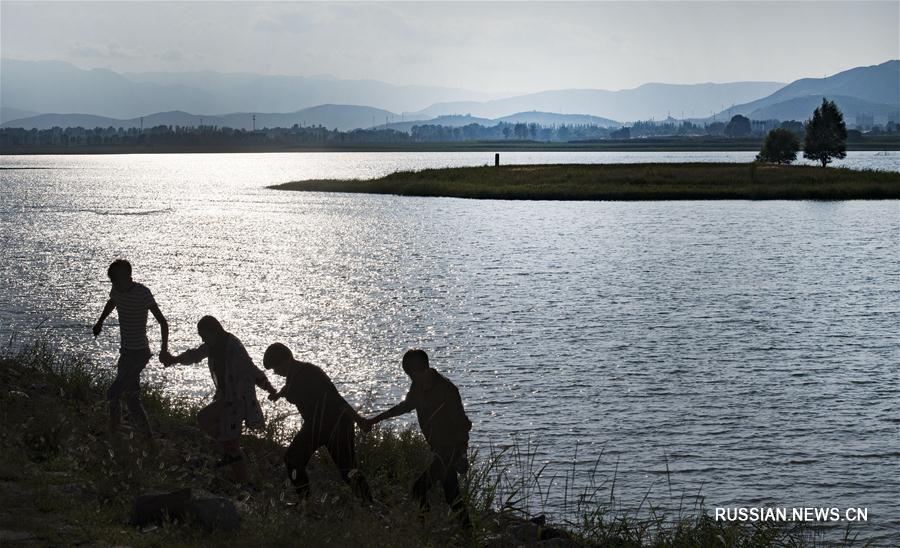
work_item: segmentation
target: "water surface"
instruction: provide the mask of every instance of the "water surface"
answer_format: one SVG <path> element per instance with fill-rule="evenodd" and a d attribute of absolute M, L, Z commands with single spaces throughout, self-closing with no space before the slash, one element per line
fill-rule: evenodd
<path fill-rule="evenodd" d="M 131 259 L 137 280 L 150 286 L 171 325 L 173 351 L 198 343 L 194 325 L 201 314 L 214 314 L 241 339 L 258 362 L 269 342 L 285 341 L 299 357 L 322 365 L 352 404 L 374 412 L 398 402 L 408 386 L 398 364 L 404 350 L 421 346 L 460 388 L 474 425 L 473 446 L 536 443 L 538 469 L 547 462 L 540 489 L 556 479 L 546 504 L 561 515 L 568 473 L 583 487 L 593 471 L 597 483 L 615 479 L 614 501 L 623 508 L 637 508 L 646 493 L 655 504 L 677 509 L 682 493 L 701 493 L 707 505 L 756 505 L 869 507 L 869 521 L 860 536 L 885 541 L 900 528 L 900 421 L 897 404 L 900 393 L 900 201 L 524 202 L 287 192 L 264 189 L 269 184 L 312 178 L 374 177 L 401 169 L 490 163 L 493 155 L 478 153 L 332 153 L 3 157 L 0 173 L 0 241 L 0 337 L 27 341 L 41 332 L 69 350 L 88 353 L 112 367 L 118 343 L 115 316 L 96 342 L 89 331 L 107 296 L 106 264 L 117 256 Z M 502 153 L 503 163 L 663 161 L 749 161 L 755 153 Z M 208 398 L 212 388 L 205 366 L 163 370 L 155 365 L 145 375 L 185 397 Z M 846 165 L 900 171 L 900 153 L 851 153 Z"/>

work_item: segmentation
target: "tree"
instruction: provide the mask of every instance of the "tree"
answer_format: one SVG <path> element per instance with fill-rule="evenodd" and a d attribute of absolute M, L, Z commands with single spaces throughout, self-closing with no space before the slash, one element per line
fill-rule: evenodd
<path fill-rule="evenodd" d="M 834 158 L 841 159 L 846 157 L 846 146 L 847 132 L 842 113 L 834 102 L 823 98 L 822 105 L 814 111 L 812 119 L 807 122 L 804 143 L 804 158 L 820 162 L 824 168 Z"/>
<path fill-rule="evenodd" d="M 770 131 L 765 140 L 760 153 L 756 157 L 757 161 L 779 164 L 790 164 L 795 160 L 800 147 L 799 140 L 790 130 L 783 128 L 777 128 Z"/>
<path fill-rule="evenodd" d="M 730 137 L 742 137 L 749 136 L 752 130 L 750 120 L 742 115 L 735 115 L 726 126 L 724 132 Z"/>
<path fill-rule="evenodd" d="M 622 127 L 621 129 L 613 131 L 608 135 L 612 139 L 631 139 L 631 130 L 627 127 Z"/>
<path fill-rule="evenodd" d="M 718 121 L 711 124 L 706 125 L 706 133 L 710 135 L 721 135 L 724 133 L 725 125 L 723 122 L 718 122 Z"/>
<path fill-rule="evenodd" d="M 788 120 L 790 121 L 785 121 L 780 124 L 780 127 L 789 130 L 800 138 L 804 136 L 805 132 L 805 128 L 803 123 L 795 120 Z"/>

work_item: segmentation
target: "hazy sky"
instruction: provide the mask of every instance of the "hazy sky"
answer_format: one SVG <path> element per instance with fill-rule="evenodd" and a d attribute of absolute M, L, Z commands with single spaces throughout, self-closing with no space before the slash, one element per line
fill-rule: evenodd
<path fill-rule="evenodd" d="M 900 57 L 900 1 L 881 2 L 679 2 L 444 2 L 364 3 L 122 2 L 16 2 L 0 1 L 0 47 L 5 58 L 65 60 L 83 68 L 105 67 L 121 72 L 207 70 L 312 76 L 326 74 L 348 79 L 372 78 L 398 84 L 438 85 L 495 92 L 574 88 L 624 89 L 649 82 L 686 83 L 761 80 L 788 82 L 801 77 L 819 77 L 856 66 L 876 64 Z"/>

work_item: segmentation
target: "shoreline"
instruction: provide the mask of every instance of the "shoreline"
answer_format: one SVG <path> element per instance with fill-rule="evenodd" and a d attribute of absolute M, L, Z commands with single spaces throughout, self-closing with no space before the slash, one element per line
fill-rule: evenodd
<path fill-rule="evenodd" d="M 109 434 L 104 394 L 110 376 L 80 356 L 65 357 L 44 343 L 36 343 L 16 354 L 0 353 L 0 409 L 5 420 L 0 425 L 5 457 L 0 462 L 0 503 L 7 512 L 0 512 L 0 540 L 22 541 L 42 545 L 128 545 L 132 546 L 185 545 L 288 545 L 303 537 L 308 545 L 423 546 L 538 546 L 548 544 L 565 548 L 587 546 L 703 546 L 713 539 L 728 539 L 728 545 L 782 546 L 815 537 L 815 531 L 801 523 L 715 521 L 700 505 L 684 514 L 640 516 L 611 509 L 604 493 L 578 501 L 586 505 L 581 520 L 556 524 L 543 515 L 529 515 L 516 505 L 517 483 L 530 479 L 509 477 L 510 455 L 493 452 L 474 461 L 464 491 L 474 526 L 470 532 L 460 528 L 437 493 L 432 493 L 435 505 L 425 518 L 417 519 L 408 488 L 430 458 L 425 441 L 417 431 L 376 429 L 369 435 L 356 435 L 361 466 L 379 502 L 370 507 L 360 504 L 337 475 L 330 459 L 319 453 L 310 464 L 312 495 L 306 504 L 298 504 L 292 489 L 286 486 L 281 453 L 292 432 L 280 419 L 270 417 L 265 431 L 242 436 L 243 447 L 257 488 L 247 492 L 212 466 L 216 455 L 213 445 L 196 427 L 197 405 L 166 397 L 159 386 L 144 385 L 143 401 L 157 436 L 152 446 L 129 433 Z M 189 519 L 140 528 L 129 524 L 136 496 L 188 488 L 198 495 L 232 502 L 239 517 L 234 529 L 205 528 Z"/>
<path fill-rule="evenodd" d="M 37 155 L 137 154 L 252 153 L 391 152 L 627 152 L 758 152 L 763 142 L 761 137 L 750 139 L 669 139 L 664 138 L 567 142 L 501 141 L 419 142 L 411 143 L 376 143 L 305 145 L 287 145 L 265 144 L 260 145 L 132 146 L 109 145 L 61 146 L 48 145 L 26 146 L 0 146 L 0 155 L 20 156 Z M 847 142 L 847 150 L 851 152 L 900 152 L 900 137 Z"/>
<path fill-rule="evenodd" d="M 268 189 L 313 192 L 335 192 L 477 199 L 582 201 L 754 200 L 801 200 L 900 199 L 900 173 L 868 170 L 798 165 L 781 166 L 752 163 L 644 163 L 622 164 L 547 164 L 446 168 L 396 172 L 380 178 L 365 180 L 318 180 L 298 181 L 268 186 Z"/>

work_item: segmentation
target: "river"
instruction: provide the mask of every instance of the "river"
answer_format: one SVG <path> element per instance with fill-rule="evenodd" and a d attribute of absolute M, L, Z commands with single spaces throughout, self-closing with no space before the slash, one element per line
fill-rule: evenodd
<path fill-rule="evenodd" d="M 309 178 L 369 178 L 402 169 L 493 163 L 492 153 L 287 153 L 2 157 L 0 173 L 0 338 L 6 344 L 47 337 L 65 350 L 87 353 L 111 368 L 118 346 L 115 316 L 97 341 L 89 332 L 109 293 L 105 267 L 117 256 L 132 260 L 135 279 L 150 287 L 172 327 L 171 346 L 175 352 L 198 343 L 194 322 L 211 313 L 243 341 L 258 363 L 269 342 L 285 341 L 299 358 L 322 365 L 351 403 L 371 413 L 397 403 L 408 387 L 399 359 L 408 347 L 426 348 L 434 366 L 458 384 L 473 424 L 473 443 L 482 454 L 511 445 L 535 453 L 531 473 L 546 465 L 528 503 L 571 515 L 572 492 L 598 484 L 600 496 L 625 511 L 639 507 L 644 497 L 663 508 L 691 507 L 698 492 L 707 511 L 717 506 L 868 507 L 869 522 L 855 527 L 861 538 L 890 543 L 900 529 L 900 372 L 900 201 L 527 202 L 268 191 L 265 185 Z M 750 161 L 753 152 L 677 153 L 536 153 L 502 153 L 502 163 L 681 161 Z M 144 376 L 183 397 L 207 398 L 212 390 L 206 367 L 166 369 L 153 365 Z M 900 153 L 851 153 L 842 165 L 900 171 Z M 158 331 L 151 319 L 152 346 L 158 346 Z M 273 412 L 290 411 L 282 401 Z"/>

